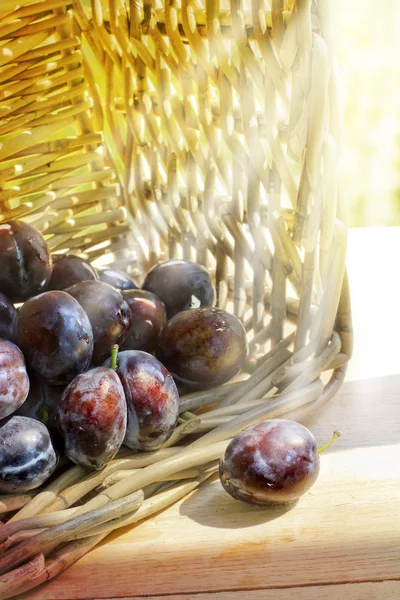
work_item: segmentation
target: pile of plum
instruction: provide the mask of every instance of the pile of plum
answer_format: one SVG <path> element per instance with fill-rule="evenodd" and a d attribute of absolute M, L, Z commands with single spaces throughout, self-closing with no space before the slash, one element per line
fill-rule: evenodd
<path fill-rule="evenodd" d="M 90 469 L 102 469 L 116 454 L 123 444 L 135 451 L 153 451 L 162 447 L 174 432 L 179 416 L 179 392 L 193 392 L 223 384 L 238 374 L 247 358 L 246 332 L 241 322 L 232 314 L 214 307 L 215 294 L 210 273 L 200 264 L 179 260 L 171 260 L 153 267 L 146 275 L 141 290 L 128 275 L 110 268 L 96 270 L 90 263 L 75 255 L 51 255 L 46 242 L 39 231 L 23 222 L 11 221 L 0 226 L 0 493 L 26 492 L 42 485 L 56 469 L 59 457 L 65 455 L 74 463 Z M 258 423 L 236 436 L 228 447 L 220 468 L 221 483 L 232 496 L 259 504 L 292 501 L 312 485 L 318 474 L 319 462 L 315 439 L 302 425 L 285 420 Z"/>
<path fill-rule="evenodd" d="M 213 307 L 215 294 L 210 275 L 204 267 L 195 263 L 176 260 L 169 261 L 152 268 L 145 279 L 141 290 L 127 274 L 107 268 L 98 271 L 88 262 L 75 255 L 51 256 L 45 240 L 39 231 L 22 222 L 11 221 L 0 225 L 0 417 L 0 492 L 25 491 L 41 485 L 56 468 L 56 453 L 65 453 L 74 463 L 99 470 L 114 457 L 122 444 L 139 451 L 157 450 L 166 442 L 175 428 L 179 414 L 179 390 L 199 390 L 226 382 L 239 372 L 247 356 L 246 330 L 234 315 Z M 121 349 L 115 361 L 109 355 L 116 344 Z M 18 310 L 13 305 L 22 303 Z"/>

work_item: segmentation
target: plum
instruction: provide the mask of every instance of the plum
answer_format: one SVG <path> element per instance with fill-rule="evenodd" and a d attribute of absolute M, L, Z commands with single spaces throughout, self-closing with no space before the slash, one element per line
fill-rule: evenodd
<path fill-rule="evenodd" d="M 213 306 L 215 298 L 215 292 L 209 272 L 201 265 L 196 263 L 180 260 L 171 260 L 155 266 L 147 273 L 142 288 L 153 293 L 160 298 L 166 307 L 168 320 L 178 313 L 193 308 Z"/>
<path fill-rule="evenodd" d="M 161 333 L 157 350 L 157 356 L 171 373 L 177 383 L 187 390 L 201 390 L 225 383 L 237 374 L 242 367 L 247 357 L 247 343 L 245 329 L 237 317 L 220 309 L 214 308 L 200 308 L 177 313 L 167 324 Z"/>
<path fill-rule="evenodd" d="M 38 230 L 21 221 L 11 221 L 0 224 L 0 291 L 6 295 L 12 303 L 21 302 L 44 291 L 50 278 L 52 270 L 52 259 L 47 244 L 42 235 Z"/>
<path fill-rule="evenodd" d="M 220 464 L 220 480 L 225 490 L 234 498 L 258 505 L 285 504 L 294 502 L 313 485 L 319 475 L 320 461 L 315 438 L 307 428 L 297 422 L 285 419 L 272 419 L 257 423 L 240 432 L 230 443 Z"/>
<path fill-rule="evenodd" d="M 102 268 L 98 270 L 99 279 L 104 282 L 112 286 L 117 289 L 122 290 L 126 290 L 137 289 L 138 287 L 134 280 L 132 278 L 122 271 L 110 268 Z"/>
<path fill-rule="evenodd" d="M 14 306 L 4 294 L 0 293 L 0 337 L 9 340 L 13 341 L 15 323 L 17 311 Z"/>
<path fill-rule="evenodd" d="M 77 376 L 65 390 L 63 394 L 57 409 L 58 423 L 64 439 L 66 454 L 74 463 L 99 470 L 115 456 L 124 440 L 127 418 L 127 407 L 123 389 L 119 377 L 113 369 L 104 367 L 97 367 L 83 374 Z"/>
<path fill-rule="evenodd" d="M 53 265 L 52 274 L 47 287 L 48 290 L 63 290 L 77 283 L 90 280 L 95 281 L 99 279 L 96 271 L 91 265 L 91 264 L 78 256 L 72 255 L 64 255 L 60 257 L 53 256 Z"/>
<path fill-rule="evenodd" d="M 55 470 L 57 461 L 48 430 L 44 424 L 31 418 L 20 416 L 14 416 L 0 426 L 0 493 L 22 493 L 36 488 L 43 484 Z"/>
<path fill-rule="evenodd" d="M 135 450 L 149 451 L 159 449 L 172 434 L 175 428 L 179 414 L 179 394 L 172 377 L 165 367 L 154 356 L 142 351 L 123 351 L 118 354 L 117 363 L 117 372 L 122 384 L 125 394 L 127 405 L 128 416 L 126 433 L 124 444 Z M 111 365 L 110 358 L 105 364 Z"/>
<path fill-rule="evenodd" d="M 93 334 L 91 325 L 87 315 L 78 302 L 70 295 L 63 291 L 49 291 L 32 298 L 23 304 L 18 313 L 15 329 L 15 341 L 24 353 L 28 366 L 52 385 L 66 385 L 78 374 L 84 371 L 89 367 L 93 350 Z"/>
<path fill-rule="evenodd" d="M 21 351 L 18 347 L 8 340 L 0 339 L 0 420 L 12 414 L 23 404 L 27 397 L 30 384 L 26 369 L 24 357 Z"/>
<path fill-rule="evenodd" d="M 61 398 L 64 388 L 62 387 L 49 385 L 40 377 L 32 373 L 30 375 L 30 386 L 29 393 L 24 403 L 16 410 L 15 415 L 23 416 L 35 419 L 45 424 L 50 434 L 54 447 L 61 451 L 63 448 L 63 442 L 58 427 L 56 415 L 56 410 Z"/>
<path fill-rule="evenodd" d="M 121 350 L 142 350 L 150 353 L 154 351 L 156 347 L 158 335 L 165 325 L 167 320 L 165 307 L 162 301 L 153 294 L 144 290 L 137 289 L 121 292 L 130 309 L 132 316 L 131 324 L 128 336 L 122 346 Z"/>
<path fill-rule="evenodd" d="M 119 291 L 106 283 L 99 281 L 85 281 L 68 288 L 65 291 L 77 300 L 85 311 L 88 316 L 92 326 L 94 339 L 93 360 L 93 364 L 97 365 L 103 361 L 109 355 L 111 347 L 115 344 L 119 344 L 123 343 L 128 334 L 131 322 L 131 313 L 129 307 Z"/>

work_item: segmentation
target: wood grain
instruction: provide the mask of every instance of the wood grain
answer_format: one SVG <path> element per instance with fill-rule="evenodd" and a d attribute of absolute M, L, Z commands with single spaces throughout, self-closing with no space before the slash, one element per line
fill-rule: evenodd
<path fill-rule="evenodd" d="M 292 600 L 322 600 L 345 600 L 398 600 L 400 596 L 400 581 L 385 581 L 383 582 L 339 585 L 331 586 L 318 586 L 293 589 L 294 588 L 267 590 L 247 591 L 198 594 L 172 595 L 155 596 L 147 597 L 146 600 L 243 600 Z M 120 598 L 119 600 L 139 600 L 139 596 Z"/>

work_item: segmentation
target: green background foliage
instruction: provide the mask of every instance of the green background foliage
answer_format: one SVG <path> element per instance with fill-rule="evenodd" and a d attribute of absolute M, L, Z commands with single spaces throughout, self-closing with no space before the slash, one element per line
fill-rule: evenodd
<path fill-rule="evenodd" d="M 374 0 L 333 0 L 332 7 L 335 19 L 336 41 L 336 51 L 343 84 L 344 111 L 344 146 L 341 164 L 341 183 L 342 195 L 347 205 L 350 226 L 377 226 L 400 225 L 400 37 L 399 33 L 400 13 L 400 1 L 388 0 L 378 3 Z"/>

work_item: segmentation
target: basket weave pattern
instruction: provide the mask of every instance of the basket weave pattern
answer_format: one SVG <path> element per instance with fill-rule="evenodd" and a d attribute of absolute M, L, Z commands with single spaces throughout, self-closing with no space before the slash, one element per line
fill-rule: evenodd
<path fill-rule="evenodd" d="M 23 218 L 43 231 L 53 252 L 82 253 L 94 261 L 105 260 L 139 275 L 159 260 L 174 257 L 196 260 L 208 267 L 215 277 L 218 306 L 234 311 L 244 322 L 250 341 L 250 358 L 245 370 L 250 373 L 265 365 L 255 383 L 258 394 L 305 387 L 330 368 L 335 370 L 324 396 L 329 397 L 340 385 L 351 350 L 350 310 L 345 271 L 346 231 L 337 184 L 337 166 L 341 143 L 341 121 L 337 69 L 331 43 L 332 31 L 328 0 L 252 0 L 146 0 L 128 2 L 124 0 L 49 0 L 38 2 L 3 0 L 0 9 L 0 219 Z"/>

